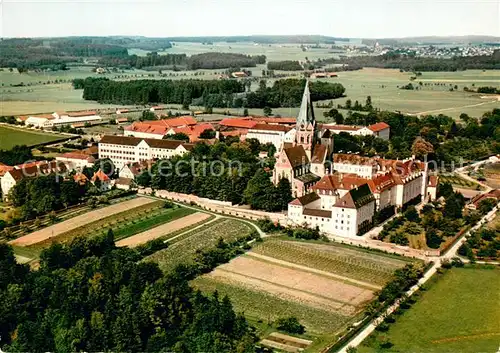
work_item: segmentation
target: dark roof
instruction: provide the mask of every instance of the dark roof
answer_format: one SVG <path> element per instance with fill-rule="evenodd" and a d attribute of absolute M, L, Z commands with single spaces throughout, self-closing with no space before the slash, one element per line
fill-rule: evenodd
<path fill-rule="evenodd" d="M 112 144 L 133 146 L 137 146 L 141 141 L 145 141 L 149 146 L 154 148 L 173 149 L 177 148 L 180 145 L 188 145 L 183 141 L 177 140 L 159 139 L 137 138 L 138 137 L 127 136 L 105 135 L 100 141 L 100 143 L 107 144 Z"/>
<path fill-rule="evenodd" d="M 293 168 L 304 165 L 309 163 L 309 160 L 305 151 L 302 145 L 298 145 L 293 147 L 284 150 Z"/>
<path fill-rule="evenodd" d="M 303 215 L 307 215 L 312 216 L 326 218 L 331 218 L 332 212 L 333 211 L 318 209 L 311 209 L 305 208 L 303 211 Z"/>
<path fill-rule="evenodd" d="M 313 163 L 322 163 L 326 160 L 325 159 L 327 152 L 327 146 L 318 144 L 316 144 L 313 151 L 311 161 Z"/>
<path fill-rule="evenodd" d="M 307 183 L 316 182 L 320 180 L 320 177 L 312 173 L 306 173 L 304 174 L 296 177 L 294 178 L 304 183 Z"/>
<path fill-rule="evenodd" d="M 280 125 L 266 124 L 260 123 L 258 123 L 253 127 L 248 130 L 255 130 L 274 131 L 281 131 L 286 133 L 287 132 L 291 130 L 291 128 L 286 126 Z"/>
<path fill-rule="evenodd" d="M 100 143 L 111 144 L 124 145 L 135 146 L 139 144 L 143 139 L 131 136 L 124 136 L 110 135 L 106 135 L 101 138 Z"/>
<path fill-rule="evenodd" d="M 352 189 L 336 202 L 335 206 L 345 208 L 354 208 L 358 209 L 367 204 L 371 202 L 375 201 L 375 199 L 369 188 L 368 184 L 364 184 L 356 188 Z"/>
<path fill-rule="evenodd" d="M 321 198 L 314 192 L 313 193 L 307 194 L 292 201 L 291 204 L 294 205 L 301 205 L 303 206 L 313 202 Z"/>

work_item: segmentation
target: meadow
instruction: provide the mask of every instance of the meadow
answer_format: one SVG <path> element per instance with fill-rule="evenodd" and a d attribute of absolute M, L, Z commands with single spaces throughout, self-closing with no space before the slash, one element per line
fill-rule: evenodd
<path fill-rule="evenodd" d="M 413 352 L 444 353 L 459 352 L 464 353 L 497 352 L 500 335 L 498 324 L 500 320 L 500 308 L 498 304 L 498 294 L 500 290 L 500 269 L 494 266 L 489 268 L 473 267 L 453 268 L 438 276 L 426 291 L 421 292 L 415 304 L 400 315 L 395 316 L 396 322 L 390 325 L 388 331 L 380 333 L 376 332 L 365 340 L 358 349 L 358 353 L 393 352 Z M 394 345 L 387 349 L 380 349 L 379 342 L 383 339 L 388 340 Z"/>
<path fill-rule="evenodd" d="M 4 125 L 0 125 L 0 150 L 8 150 L 12 148 L 16 145 L 22 145 L 33 146 L 39 144 L 45 143 L 58 140 L 67 136 L 62 135 L 53 133 L 45 133 L 38 131 L 17 128 L 9 126 Z"/>

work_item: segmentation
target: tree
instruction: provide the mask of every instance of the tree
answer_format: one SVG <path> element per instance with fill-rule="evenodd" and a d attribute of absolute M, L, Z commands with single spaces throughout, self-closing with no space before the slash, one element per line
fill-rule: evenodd
<path fill-rule="evenodd" d="M 137 176 L 135 180 L 136 184 L 142 187 L 149 187 L 151 184 L 151 173 L 148 169 Z"/>
<path fill-rule="evenodd" d="M 269 116 L 272 115 L 272 109 L 269 107 L 267 106 L 263 108 L 263 112 L 265 116 Z"/>
<path fill-rule="evenodd" d="M 281 210 L 287 210 L 288 206 L 288 203 L 292 201 L 293 197 L 292 196 L 291 185 L 288 179 L 286 178 L 281 178 L 278 183 L 277 188 L 277 194 L 279 198 L 279 203 Z"/>
<path fill-rule="evenodd" d="M 287 317 L 289 318 L 284 318 L 278 319 L 276 323 L 278 331 L 279 330 L 280 330 L 293 334 L 303 334 L 305 331 L 305 327 L 301 324 L 300 323 L 296 317 Z"/>
<path fill-rule="evenodd" d="M 281 205 L 277 197 L 276 190 L 274 186 L 271 182 L 269 174 L 262 169 L 258 169 L 254 176 L 250 179 L 244 192 L 244 201 L 254 209 L 262 209 L 268 211 L 274 211 L 280 209 Z"/>
<path fill-rule="evenodd" d="M 188 142 L 190 139 L 188 135 L 184 133 L 180 132 L 182 133 L 177 133 L 169 135 L 165 135 L 163 139 L 170 140 L 179 140 Z"/>
<path fill-rule="evenodd" d="M 244 108 L 243 112 L 243 116 L 247 117 L 249 114 L 248 109 L 246 108 Z"/>
<path fill-rule="evenodd" d="M 404 216 L 408 221 L 413 222 L 420 222 L 420 218 L 418 212 L 415 207 L 416 206 L 409 206 L 405 212 L 404 211 Z"/>
<path fill-rule="evenodd" d="M 413 143 L 412 148 L 412 152 L 417 158 L 421 158 L 425 156 L 434 152 L 434 148 L 432 144 L 421 137 L 417 137 Z"/>
<path fill-rule="evenodd" d="M 373 109 L 371 96 L 367 96 L 365 106 L 365 110 L 370 111 L 374 110 Z"/>

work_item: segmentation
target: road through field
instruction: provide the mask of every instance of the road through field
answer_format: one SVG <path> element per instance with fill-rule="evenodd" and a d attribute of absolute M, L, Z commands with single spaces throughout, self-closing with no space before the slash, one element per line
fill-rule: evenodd
<path fill-rule="evenodd" d="M 156 239 L 163 236 L 176 231 L 190 226 L 194 224 L 205 220 L 211 217 L 211 215 L 206 213 L 198 212 L 197 213 L 191 214 L 173 221 L 171 221 L 143 232 L 121 240 L 115 244 L 120 247 L 125 246 L 134 247 L 145 243 L 151 240 Z"/>
<path fill-rule="evenodd" d="M 29 246 L 41 242 L 64 233 L 86 225 L 106 217 L 110 216 L 141 206 L 157 201 L 155 199 L 140 197 L 130 200 L 122 202 L 86 213 L 37 231 L 16 239 L 9 242 L 10 245 Z"/>

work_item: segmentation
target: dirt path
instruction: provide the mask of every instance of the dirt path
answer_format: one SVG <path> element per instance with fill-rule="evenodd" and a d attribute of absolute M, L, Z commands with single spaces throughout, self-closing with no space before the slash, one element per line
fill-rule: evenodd
<path fill-rule="evenodd" d="M 138 197 L 131 200 L 125 201 L 100 209 L 95 210 L 75 217 L 21 237 L 9 242 L 10 245 L 29 246 L 38 243 L 72 230 L 86 225 L 106 217 L 120 213 L 149 203 L 156 202 L 156 200 L 142 197 Z"/>
<path fill-rule="evenodd" d="M 475 104 L 468 105 L 455 107 L 446 108 L 433 110 L 426 111 L 415 113 L 411 113 L 408 115 L 415 116 L 424 115 L 438 113 L 447 111 L 460 109 L 473 107 L 480 106 L 487 104 L 498 103 L 498 100 L 493 100 L 491 101 L 483 102 Z"/>
<path fill-rule="evenodd" d="M 271 257 L 252 252 L 248 252 L 246 255 L 258 258 L 263 260 L 281 265 L 287 267 L 295 268 L 301 270 L 340 280 L 364 287 L 365 287 L 371 290 L 381 290 L 383 287 L 366 282 L 357 280 L 344 276 L 333 274 L 333 273 L 320 270 L 309 267 L 296 264 Z"/>
<path fill-rule="evenodd" d="M 115 244 L 120 247 L 125 246 L 134 247 L 145 243 L 151 240 L 155 239 L 184 228 L 187 227 L 211 217 L 212 216 L 206 213 L 197 212 L 175 220 L 168 222 L 164 224 L 127 238 L 120 240 Z"/>
<path fill-rule="evenodd" d="M 232 272 L 226 271 L 220 268 L 216 268 L 215 270 L 206 276 L 215 280 L 234 285 L 251 290 L 259 292 L 265 292 L 284 300 L 298 303 L 320 309 L 338 313 L 345 316 L 351 316 L 357 311 L 354 306 L 324 298 L 313 294 L 269 282 Z"/>

